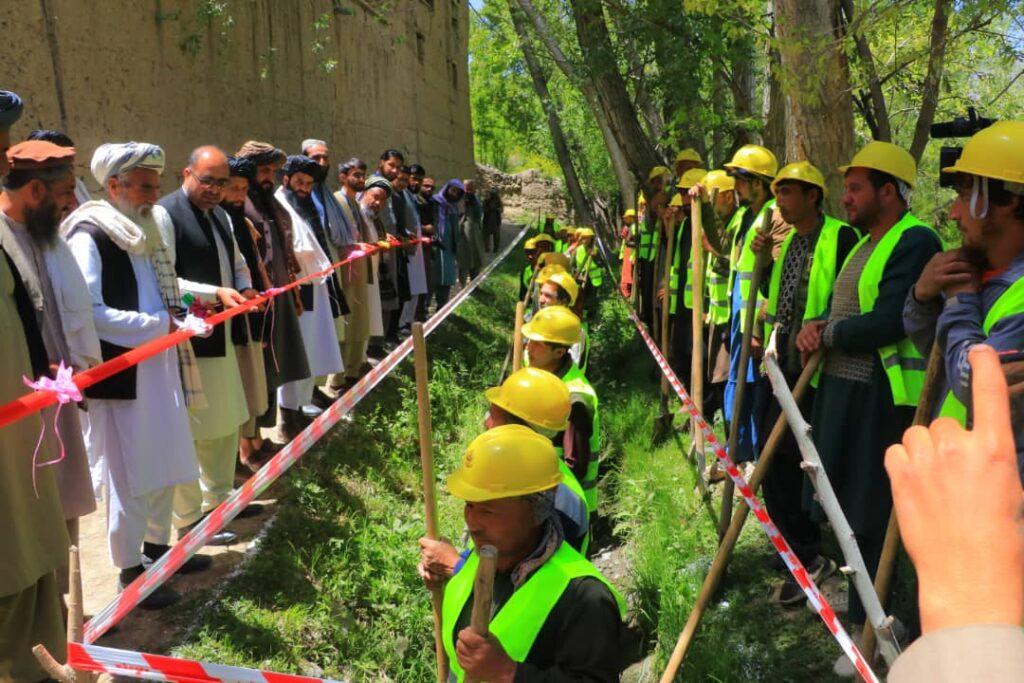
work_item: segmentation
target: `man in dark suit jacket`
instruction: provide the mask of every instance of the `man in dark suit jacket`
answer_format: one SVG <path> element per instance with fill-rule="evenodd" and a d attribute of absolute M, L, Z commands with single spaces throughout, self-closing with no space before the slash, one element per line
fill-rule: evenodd
<path fill-rule="evenodd" d="M 227 156 L 217 147 L 197 148 L 190 156 L 182 187 L 161 199 L 157 204 L 164 210 L 156 216 L 174 263 L 181 291 L 190 294 L 207 308 L 232 308 L 257 295 L 245 260 L 235 242 L 230 218 L 219 205 L 229 178 Z M 200 481 L 179 485 L 175 491 L 174 512 L 176 526 L 183 535 L 228 497 L 233 486 L 240 426 L 250 418 L 234 345 L 247 345 L 249 330 L 243 318 L 215 326 L 208 337 L 191 339 L 208 405 L 205 409 L 192 411 L 191 425 L 200 467 Z M 237 536 L 226 531 L 214 536 L 213 544 L 233 543 Z M 257 514 L 260 508 L 251 505 L 242 515 Z"/>

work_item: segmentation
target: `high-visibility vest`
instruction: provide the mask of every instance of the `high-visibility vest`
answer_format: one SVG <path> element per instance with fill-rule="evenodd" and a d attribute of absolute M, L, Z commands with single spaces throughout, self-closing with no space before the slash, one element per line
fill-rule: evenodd
<path fill-rule="evenodd" d="M 730 313 L 728 290 L 728 276 L 716 272 L 713 267 L 713 263 L 718 257 L 708 253 L 705 272 L 705 291 L 707 292 L 708 306 L 706 317 L 708 322 L 717 325 L 723 325 L 728 322 Z"/>
<path fill-rule="evenodd" d="M 891 388 L 894 404 L 898 406 L 917 406 L 925 378 L 926 361 L 907 337 L 898 342 L 881 347 L 877 351 Z M 911 227 L 924 227 L 935 235 L 936 242 L 940 243 L 938 235 L 908 211 L 880 240 L 865 264 L 858 281 L 858 295 L 861 313 L 866 314 L 873 310 L 879 293 L 879 286 L 887 263 L 902 235 Z M 858 250 L 869 241 L 870 236 L 864 236 L 853 248 L 847 258 L 844 267 Z"/>
<path fill-rule="evenodd" d="M 609 589 L 617 602 L 621 618 L 625 617 L 626 603 L 609 581 L 585 557 L 563 541 L 558 550 L 517 589 L 490 620 L 489 631 L 509 657 L 518 664 L 524 662 L 552 610 L 572 580 L 584 577 L 596 578 Z M 442 630 L 444 646 L 448 655 L 451 677 L 460 682 L 465 679 L 465 673 L 458 664 L 455 647 L 458 635 L 455 631 L 458 620 L 471 595 L 479 559 L 477 553 L 473 550 L 462 567 L 445 586 L 442 607 Z"/>
<path fill-rule="evenodd" d="M 668 294 L 669 298 L 669 313 L 674 316 L 677 311 L 677 296 L 679 285 L 679 273 L 681 262 L 681 256 L 684 249 L 689 253 L 686 265 L 686 273 L 683 297 L 683 304 L 685 308 L 693 310 L 692 285 L 692 251 L 689 244 L 682 245 L 682 237 L 690 219 L 686 217 L 681 221 L 676 233 L 674 249 L 669 274 Z"/>
<path fill-rule="evenodd" d="M 596 255 L 591 254 L 588 259 L 588 251 L 585 247 L 577 246 L 573 253 L 573 263 L 578 276 L 583 277 L 584 262 L 586 263 L 587 279 L 588 283 L 594 287 L 600 287 L 603 282 L 603 277 L 602 270 L 596 259 Z"/>
<path fill-rule="evenodd" d="M 581 554 L 586 555 L 590 540 L 589 511 L 584 490 L 578 480 L 563 460 L 559 458 L 558 462 L 563 479 L 556 494 L 556 509 L 563 514 L 572 518 L 579 528 L 584 531 L 584 536 L 579 550 Z M 558 496 L 562 495 L 563 491 L 568 493 L 576 502 L 571 506 L 579 509 L 574 511 L 558 505 Z"/>
<path fill-rule="evenodd" d="M 651 262 L 655 260 L 658 248 L 660 244 L 660 236 L 657 226 L 657 219 L 653 216 L 647 216 L 639 230 L 637 257 L 640 260 Z"/>
<path fill-rule="evenodd" d="M 551 229 L 546 229 L 545 225 L 546 221 L 542 218 L 539 222 L 537 228 L 537 233 L 545 233 L 555 237 L 559 229 L 559 224 L 557 220 L 553 221 Z"/>
<path fill-rule="evenodd" d="M 527 264 L 524 268 L 521 275 L 521 283 L 524 289 L 528 289 L 531 286 L 534 270 L 531 264 Z"/>
<path fill-rule="evenodd" d="M 738 223 L 734 234 L 731 251 L 730 292 L 730 301 L 733 292 L 738 283 L 741 301 L 740 306 L 740 329 L 744 329 L 747 303 L 750 295 L 750 290 L 754 267 L 756 262 L 756 255 L 752 247 L 753 238 L 756 233 L 764 229 L 766 223 L 770 218 L 776 200 L 772 199 L 765 203 L 746 231 L 745 235 L 741 236 Z M 741 207 L 730 222 L 730 226 L 737 215 L 745 215 L 746 211 Z M 743 240 L 742 246 L 738 243 L 742 236 Z"/>
<path fill-rule="evenodd" d="M 591 459 L 586 472 L 580 483 L 584 491 L 589 510 L 593 512 L 597 510 L 597 482 L 599 470 L 600 428 L 599 403 L 597 394 L 583 372 L 576 364 L 572 363 L 562 379 L 569 390 L 571 402 L 578 402 L 583 404 L 592 418 L 592 425 L 591 434 L 588 442 L 591 453 Z M 560 445 L 556 445 L 556 451 L 561 459 L 564 455 L 564 450 Z"/>
<path fill-rule="evenodd" d="M 826 215 L 819 232 L 810 263 L 806 303 L 802 320 L 807 321 L 821 317 L 827 309 L 837 273 L 836 257 L 839 244 L 839 235 L 845 224 L 837 219 Z M 771 273 L 765 323 L 765 340 L 770 339 L 771 329 L 776 320 L 782 273 L 786 256 L 797 231 L 794 227 L 783 241 L 779 255 L 773 265 Z"/>
<path fill-rule="evenodd" d="M 1011 284 L 996 300 L 985 316 L 982 326 L 983 333 L 988 336 L 996 323 L 1009 316 L 1024 313 L 1024 279 L 1018 279 Z M 939 411 L 940 416 L 953 418 L 959 421 L 962 426 L 966 426 L 968 411 L 966 406 L 950 390 L 947 394 Z"/>

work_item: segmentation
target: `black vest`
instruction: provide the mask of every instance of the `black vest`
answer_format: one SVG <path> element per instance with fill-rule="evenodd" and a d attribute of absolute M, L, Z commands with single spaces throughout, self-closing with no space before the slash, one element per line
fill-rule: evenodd
<path fill-rule="evenodd" d="M 219 206 L 210 212 L 210 221 L 206 219 L 181 190 L 176 190 L 158 202 L 168 213 L 173 221 L 175 242 L 175 268 L 177 276 L 191 281 L 222 286 L 219 253 L 214 235 L 215 229 L 227 251 L 228 263 L 233 265 L 235 256 L 229 217 Z M 214 326 L 212 334 L 208 338 L 192 337 L 191 341 L 196 357 L 224 357 L 226 352 L 225 324 Z M 232 325 L 233 343 L 242 344 L 247 342 L 246 325 Z M 233 287 L 233 283 L 228 283 L 227 287 Z"/>
<path fill-rule="evenodd" d="M 116 245 L 102 228 L 89 223 L 81 222 L 69 233 L 68 238 L 79 232 L 86 232 L 94 241 L 102 263 L 101 290 L 104 304 L 109 307 L 127 311 L 137 311 L 139 307 L 137 282 L 128 253 Z M 133 365 L 85 389 L 86 398 L 133 400 L 137 397 L 137 366 Z M 102 360 L 107 361 L 131 349 L 100 339 Z"/>

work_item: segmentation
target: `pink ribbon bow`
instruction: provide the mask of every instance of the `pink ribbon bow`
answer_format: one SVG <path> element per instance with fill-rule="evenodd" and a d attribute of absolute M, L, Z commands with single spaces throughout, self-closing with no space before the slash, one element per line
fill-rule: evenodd
<path fill-rule="evenodd" d="M 23 376 L 23 381 L 28 387 L 38 391 L 47 391 L 54 394 L 58 402 L 58 406 L 54 416 L 54 430 L 60 445 L 60 456 L 55 459 L 41 463 L 37 463 L 38 454 L 45 434 L 45 423 L 43 426 L 32 459 L 32 477 L 33 489 L 37 498 L 39 498 L 36 475 L 37 469 L 57 464 L 64 460 L 66 453 L 64 443 L 58 428 L 58 422 L 60 411 L 64 404 L 71 402 L 81 402 L 83 398 L 80 390 L 73 380 L 73 368 L 65 365 L 61 360 L 54 379 L 44 375 L 34 382 Z"/>

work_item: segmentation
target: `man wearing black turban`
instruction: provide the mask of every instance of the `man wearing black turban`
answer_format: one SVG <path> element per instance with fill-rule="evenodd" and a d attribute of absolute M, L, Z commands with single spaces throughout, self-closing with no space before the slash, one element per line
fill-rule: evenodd
<path fill-rule="evenodd" d="M 0 90 L 0 178 L 6 176 L 9 169 L 9 163 L 5 152 L 11 147 L 9 130 L 20 117 L 23 109 L 22 101 L 17 94 L 9 91 Z"/>

